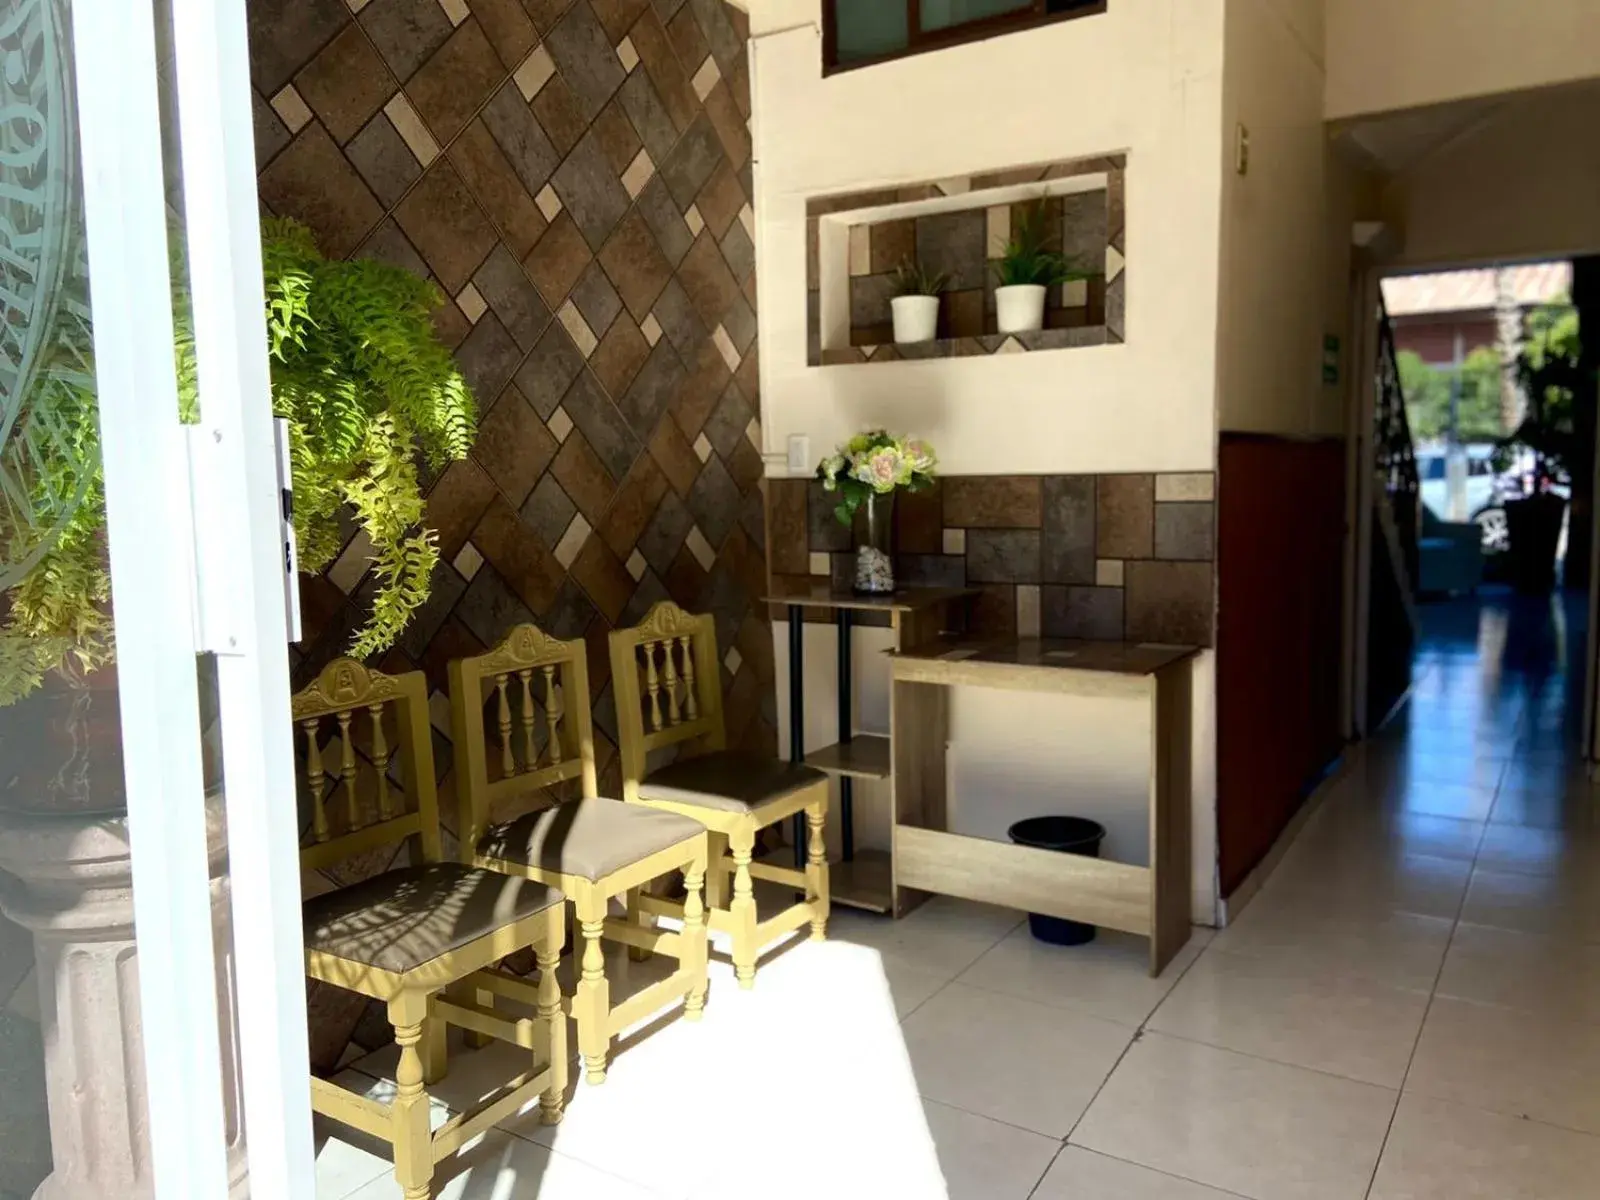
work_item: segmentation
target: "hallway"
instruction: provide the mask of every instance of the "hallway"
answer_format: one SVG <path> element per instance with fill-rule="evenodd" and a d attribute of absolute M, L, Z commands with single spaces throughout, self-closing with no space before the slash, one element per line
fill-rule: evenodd
<path fill-rule="evenodd" d="M 619 1054 L 606 1087 L 585 1093 L 556 1130 L 516 1118 L 444 1170 L 444 1200 L 509 1196 L 715 1198 L 746 1195 L 756 1177 L 765 1196 L 981 1200 L 1568 1200 L 1595 1195 L 1600 1157 L 1600 830 L 1570 744 L 1581 710 L 1582 609 L 1493 599 L 1427 607 L 1411 706 L 1328 786 L 1325 799 L 1262 892 L 1230 929 L 1197 937 L 1159 981 L 1146 978 L 1143 942 L 1113 934 L 1071 951 L 1034 943 L 1017 913 L 937 898 L 899 923 L 836 909 L 827 944 L 797 943 L 764 965 L 754 992 L 734 990 L 725 960 L 714 964 L 713 999 L 700 1026 L 670 1021 Z M 343 1141 L 344 1132 L 320 1143 L 318 1196 L 384 1200 L 398 1195 L 386 1160 Z M 504 1060 L 459 1056 L 439 1100 L 468 1099 Z M 343 1082 L 382 1094 L 392 1086 L 392 1048 L 354 1063 Z M 715 1152 L 680 1133 L 680 1113 L 698 1112 L 718 1130 Z M 774 1130 L 805 1129 L 781 1173 L 771 1171 Z M 622 992 L 648 983 L 652 966 L 618 958 L 613 963 Z M 812 1025 L 804 1056 L 769 1037 L 773 1026 Z"/>

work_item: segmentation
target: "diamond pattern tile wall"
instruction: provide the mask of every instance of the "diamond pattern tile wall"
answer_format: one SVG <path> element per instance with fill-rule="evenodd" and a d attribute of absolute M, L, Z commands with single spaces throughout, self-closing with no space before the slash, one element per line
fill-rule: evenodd
<path fill-rule="evenodd" d="M 729 667 L 723 678 L 741 718 L 729 734 L 749 747 L 775 751 L 770 636 L 765 624 L 761 460 L 745 431 L 759 409 L 749 174 L 747 19 L 720 0 L 249 0 L 260 196 L 265 209 L 309 224 L 327 253 L 387 260 L 433 280 L 442 293 L 434 324 L 478 393 L 483 428 L 472 458 L 431 478 L 426 519 L 438 530 L 441 554 L 432 601 L 380 664 L 386 670 L 424 669 L 439 692 L 449 658 L 475 652 L 523 619 L 588 642 L 597 710 L 612 712 L 605 634 L 663 597 L 716 616 Z M 304 581 L 306 639 L 295 653 L 297 687 L 345 648 L 372 590 L 360 545 L 348 546 L 327 578 Z M 331 1069 L 348 1041 L 386 1037 L 382 1021 L 330 998 L 315 1001 L 317 1069 Z M 602 787 L 616 783 L 614 720 L 596 723 Z M 436 743 L 446 824 L 454 826 L 450 746 L 442 728 Z"/>

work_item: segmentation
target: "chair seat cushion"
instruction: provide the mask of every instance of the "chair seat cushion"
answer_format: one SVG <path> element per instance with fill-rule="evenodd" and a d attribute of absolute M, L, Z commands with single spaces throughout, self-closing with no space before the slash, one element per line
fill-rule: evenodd
<path fill-rule="evenodd" d="M 310 899 L 302 906 L 305 948 L 395 973 L 405 973 L 526 917 L 563 902 L 562 892 L 531 881 L 450 862 L 391 870 L 351 886 Z"/>
<path fill-rule="evenodd" d="M 582 877 L 596 881 L 662 850 L 705 835 L 704 826 L 691 818 L 604 798 L 585 798 L 523 815 L 514 821 L 489 828 L 476 847 L 479 856 Z"/>
<path fill-rule="evenodd" d="M 826 780 L 826 774 L 814 768 L 770 757 L 738 751 L 717 751 L 697 757 L 682 759 L 648 775 L 639 785 L 640 799 L 696 805 L 726 812 L 744 813 Z"/>

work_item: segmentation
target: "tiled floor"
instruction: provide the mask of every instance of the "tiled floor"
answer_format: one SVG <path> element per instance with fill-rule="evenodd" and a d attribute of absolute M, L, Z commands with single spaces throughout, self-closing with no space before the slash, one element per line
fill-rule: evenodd
<path fill-rule="evenodd" d="M 763 969 L 754 993 L 739 994 L 721 965 L 704 1024 L 669 1023 L 620 1056 L 605 1088 L 580 1091 L 559 1129 L 516 1123 L 473 1154 L 444 1197 L 872 1197 L 1010 1200 L 1579 1200 L 1600 1191 L 1600 820 L 1566 744 L 1582 708 L 1564 664 L 1582 650 L 1581 612 L 1524 605 L 1496 598 L 1430 608 L 1411 708 L 1327 788 L 1320 808 L 1259 896 L 1227 931 L 1202 931 L 1159 981 L 1145 977 L 1143 943 L 1113 934 L 1073 951 L 1036 944 L 1016 914 L 938 899 L 898 924 L 838 911 L 827 945 L 797 944 Z M 398 1195 L 383 1161 L 333 1139 L 323 1146 L 320 1197 L 370 1200 Z M 478 1063 L 464 1059 L 444 1098 L 472 1094 Z M 390 1056 L 355 1064 L 378 1087 Z"/>

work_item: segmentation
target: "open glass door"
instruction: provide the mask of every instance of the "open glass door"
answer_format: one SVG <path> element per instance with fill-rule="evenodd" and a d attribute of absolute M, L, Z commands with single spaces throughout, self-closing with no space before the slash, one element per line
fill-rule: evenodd
<path fill-rule="evenodd" d="M 0 604 L 0 1055 L 14 1072 L 0 1092 L 0 1194 L 65 1197 L 222 1197 L 249 1194 L 285 1198 L 312 1194 L 279 487 L 268 389 L 243 0 L 11 1 L 0 14 Z"/>

